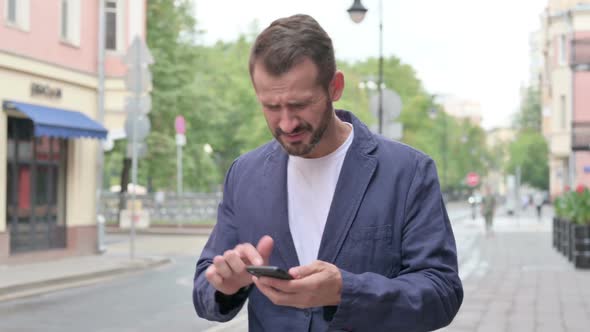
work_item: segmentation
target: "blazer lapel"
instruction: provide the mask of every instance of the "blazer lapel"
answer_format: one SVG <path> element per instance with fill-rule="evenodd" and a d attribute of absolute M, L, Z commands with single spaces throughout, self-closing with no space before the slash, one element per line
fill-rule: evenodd
<path fill-rule="evenodd" d="M 267 156 L 264 168 L 264 177 L 263 179 L 264 195 L 268 202 L 268 219 L 265 225 L 268 225 L 268 233 L 274 238 L 274 251 L 277 251 L 285 263 L 287 268 L 300 265 L 292 237 L 289 227 L 287 185 L 287 170 L 288 154 L 284 152 L 280 146 L 275 142 L 275 147 L 271 153 Z"/>
<path fill-rule="evenodd" d="M 367 127 L 349 113 L 342 114 L 339 110 L 338 114 L 344 120 L 353 123 L 355 136 L 343 163 L 324 230 L 318 254 L 318 260 L 334 263 L 337 256 L 356 215 L 370 181 L 377 167 L 377 158 L 369 154 L 376 146 L 376 142 Z"/>

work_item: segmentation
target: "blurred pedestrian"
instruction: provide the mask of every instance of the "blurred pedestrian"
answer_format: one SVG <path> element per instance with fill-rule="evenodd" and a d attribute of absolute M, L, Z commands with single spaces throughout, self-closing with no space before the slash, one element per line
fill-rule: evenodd
<path fill-rule="evenodd" d="M 544 201 L 544 197 L 542 192 L 538 191 L 540 192 L 536 192 L 533 198 L 533 201 L 536 208 L 537 214 L 538 219 L 541 220 L 542 214 L 542 209 Z"/>
<path fill-rule="evenodd" d="M 485 186 L 484 191 L 484 195 L 482 199 L 481 212 L 484 217 L 485 223 L 485 230 L 487 236 L 493 236 L 493 220 L 495 212 L 496 206 L 496 198 L 490 186 Z"/>
<path fill-rule="evenodd" d="M 235 317 L 248 299 L 249 331 L 432 331 L 448 325 L 456 314 L 462 301 L 463 292 L 458 270 L 455 241 L 432 159 L 419 151 L 372 132 L 353 113 L 334 109 L 333 105 L 344 92 L 344 73 L 337 71 L 332 40 L 312 16 L 295 15 L 276 20 L 256 38 L 250 56 L 250 74 L 255 92 L 274 140 L 237 158 L 227 173 L 216 225 L 197 263 L 193 291 L 193 303 L 198 315 L 210 320 L 227 321 Z M 277 273 L 277 267 L 286 271 L 279 276 L 290 280 L 247 274 L 262 265 L 273 265 L 263 270 Z"/>

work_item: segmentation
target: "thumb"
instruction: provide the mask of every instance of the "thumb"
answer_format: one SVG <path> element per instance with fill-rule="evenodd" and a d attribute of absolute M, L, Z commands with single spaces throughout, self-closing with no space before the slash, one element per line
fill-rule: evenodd
<path fill-rule="evenodd" d="M 274 245 L 274 241 L 270 236 L 266 235 L 259 240 L 259 241 L 257 245 L 257 250 L 262 257 L 265 265 L 268 265 L 269 259 L 273 249 Z"/>
<path fill-rule="evenodd" d="M 320 261 L 315 261 L 310 264 L 291 268 L 288 272 L 296 279 L 300 279 L 317 273 L 321 271 L 322 269 L 322 265 Z"/>

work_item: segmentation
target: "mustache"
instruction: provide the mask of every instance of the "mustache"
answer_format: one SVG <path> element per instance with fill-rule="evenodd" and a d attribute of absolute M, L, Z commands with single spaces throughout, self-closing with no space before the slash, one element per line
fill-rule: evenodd
<path fill-rule="evenodd" d="M 275 133 L 277 137 L 283 135 L 297 134 L 302 132 L 309 131 L 311 132 L 313 129 L 311 125 L 307 123 L 306 123 L 298 126 L 288 133 L 283 131 L 281 128 L 277 128 L 275 131 Z"/>

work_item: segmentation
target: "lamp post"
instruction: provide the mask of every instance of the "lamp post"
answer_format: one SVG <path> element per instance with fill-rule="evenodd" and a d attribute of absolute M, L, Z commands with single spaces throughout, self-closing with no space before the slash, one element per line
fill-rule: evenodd
<path fill-rule="evenodd" d="M 377 86 L 378 90 L 379 99 L 378 108 L 378 132 L 380 135 L 383 131 L 383 60 L 383 13 L 382 0 L 379 0 L 379 57 L 378 80 Z M 353 22 L 359 23 L 363 20 L 365 15 L 368 10 L 367 8 L 363 6 L 361 0 L 354 0 L 352 6 L 347 10 Z"/>

